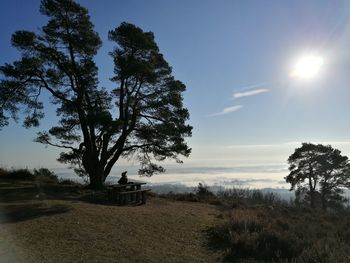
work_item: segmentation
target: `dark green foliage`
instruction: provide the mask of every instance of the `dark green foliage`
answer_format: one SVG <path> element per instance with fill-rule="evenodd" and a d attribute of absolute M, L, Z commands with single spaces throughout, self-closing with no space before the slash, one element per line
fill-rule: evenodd
<path fill-rule="evenodd" d="M 128 23 L 122 23 L 119 27 L 109 33 L 109 39 L 116 42 L 117 46 L 111 54 L 115 63 L 115 76 L 113 80 L 119 85 L 113 92 L 118 99 L 116 103 L 119 110 L 119 120 L 122 124 L 121 131 L 129 135 L 125 140 L 124 155 L 136 154 L 142 166 L 139 173 L 149 176 L 156 172 L 161 172 L 165 170 L 151 161 L 152 156 L 157 161 L 161 161 L 167 158 L 173 158 L 180 162 L 176 155 L 180 154 L 188 157 L 190 150 L 183 139 L 187 136 L 191 136 L 191 126 L 184 124 L 189 117 L 189 113 L 183 106 L 181 93 L 186 89 L 185 85 L 172 76 L 170 67 L 161 54 L 154 40 L 153 32 L 143 32 L 140 28 Z"/>
<path fill-rule="evenodd" d="M 156 163 L 169 158 L 181 163 L 179 156 L 189 156 L 190 150 L 184 139 L 191 135 L 192 126 L 185 124 L 190 115 L 182 102 L 182 93 L 186 88 L 184 84 L 173 77 L 171 68 L 160 53 L 152 32 L 143 32 L 140 28 L 128 23 L 123 23 L 115 29 L 109 32 L 109 39 L 117 44 L 111 54 L 115 64 L 113 80 L 117 87 L 112 91 L 98 86 L 98 69 L 94 61 L 94 57 L 101 45 L 101 41 L 90 20 L 87 9 L 72 0 L 42 0 L 40 8 L 41 13 L 49 18 L 48 22 L 38 34 L 26 31 L 16 31 L 12 37 L 12 45 L 21 52 L 20 60 L 0 67 L 0 127 L 8 124 L 9 118 L 17 119 L 17 114 L 23 111 L 26 115 L 24 127 L 38 126 L 40 119 L 44 117 L 43 104 L 39 100 L 43 91 L 51 96 L 51 100 L 57 107 L 57 114 L 60 118 L 58 124 L 47 131 L 38 133 L 37 142 L 65 149 L 57 160 L 71 165 L 79 175 L 88 176 L 92 188 L 101 188 L 115 163 L 121 158 L 136 157 L 141 165 L 140 173 L 148 176 L 165 170 Z"/>
<path fill-rule="evenodd" d="M 330 145 L 326 146 L 319 144 L 303 143 L 301 147 L 296 149 L 294 153 L 288 159 L 290 174 L 285 178 L 287 182 L 291 184 L 291 190 L 296 190 L 296 201 L 299 203 L 306 201 L 310 203 L 311 207 L 316 207 L 320 205 L 325 209 L 328 207 L 338 207 L 344 201 L 342 196 L 343 188 L 349 186 L 350 178 L 350 165 L 347 156 L 342 156 L 340 151 L 331 147 Z"/>

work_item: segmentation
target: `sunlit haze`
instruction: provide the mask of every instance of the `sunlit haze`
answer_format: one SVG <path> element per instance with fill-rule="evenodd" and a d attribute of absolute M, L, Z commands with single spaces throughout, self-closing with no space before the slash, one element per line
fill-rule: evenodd
<path fill-rule="evenodd" d="M 319 55 L 304 55 L 298 59 L 294 66 L 294 68 L 292 72 L 292 76 L 297 78 L 304 79 L 311 79 L 315 77 L 316 77 L 324 63 L 324 58 Z"/>

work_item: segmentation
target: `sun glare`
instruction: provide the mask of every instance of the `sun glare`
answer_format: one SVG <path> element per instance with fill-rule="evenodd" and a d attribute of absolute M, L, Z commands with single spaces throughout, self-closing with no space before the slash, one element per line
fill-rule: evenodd
<path fill-rule="evenodd" d="M 321 68 L 324 63 L 324 59 L 321 56 L 317 55 L 305 55 L 307 56 L 303 56 L 297 60 L 295 64 L 291 75 L 294 77 L 301 79 L 311 79 L 318 75 L 319 72 Z"/>

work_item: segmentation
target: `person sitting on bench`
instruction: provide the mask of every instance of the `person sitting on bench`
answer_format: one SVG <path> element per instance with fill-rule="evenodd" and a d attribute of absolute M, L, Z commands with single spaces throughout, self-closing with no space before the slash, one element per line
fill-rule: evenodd
<path fill-rule="evenodd" d="M 118 182 L 120 184 L 127 184 L 128 182 L 127 175 L 126 177 L 127 171 L 124 171 L 121 175 L 121 177 Z"/>

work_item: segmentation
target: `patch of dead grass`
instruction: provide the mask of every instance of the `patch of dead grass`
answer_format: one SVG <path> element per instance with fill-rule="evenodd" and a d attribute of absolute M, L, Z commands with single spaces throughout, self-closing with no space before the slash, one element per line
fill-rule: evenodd
<path fill-rule="evenodd" d="M 218 222 L 220 213 L 215 206 L 201 203 L 182 202 L 174 201 L 153 197 L 149 198 L 146 205 L 130 207 L 121 207 L 110 205 L 92 204 L 73 199 L 63 200 L 55 200 L 52 195 L 49 199 L 30 198 L 26 199 L 20 194 L 21 198 L 17 200 L 13 199 L 8 203 L 1 199 L 0 208 L 0 216 L 2 220 L 0 226 L 0 256 L 3 262 L 216 262 L 220 256 L 219 252 L 214 253 L 208 249 L 206 231 Z M 16 220 L 9 218 L 13 213 L 22 216 L 22 220 Z M 57 212 L 54 208 L 64 208 Z M 17 212 L 19 208 L 25 209 L 21 212 Z M 26 216 L 27 212 L 32 216 Z"/>

